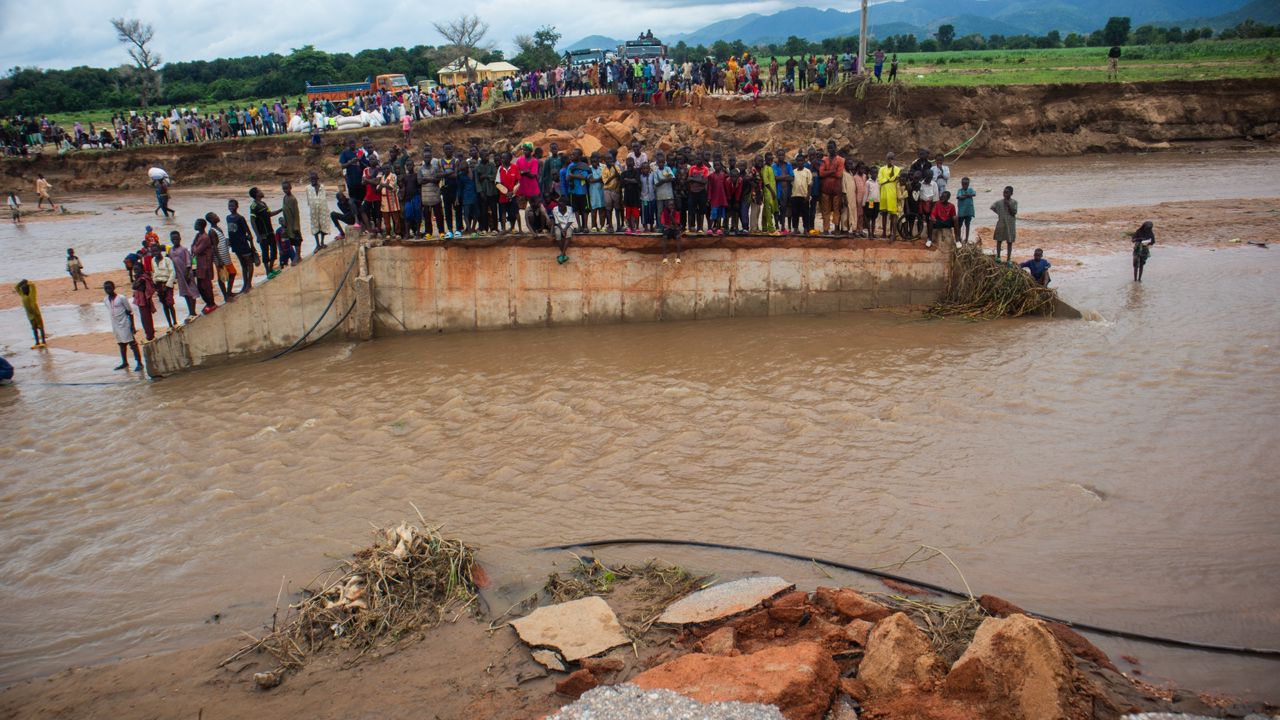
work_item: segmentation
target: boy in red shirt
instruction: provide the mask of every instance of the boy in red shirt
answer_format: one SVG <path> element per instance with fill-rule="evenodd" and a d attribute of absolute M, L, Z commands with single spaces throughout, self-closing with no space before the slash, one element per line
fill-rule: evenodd
<path fill-rule="evenodd" d="M 951 192 L 943 191 L 938 201 L 934 203 L 929 216 L 931 222 L 932 230 L 926 246 L 932 245 L 934 235 L 941 230 L 950 230 L 958 248 L 960 244 L 958 233 L 958 227 L 955 221 L 956 215 L 956 207 L 950 202 Z"/>

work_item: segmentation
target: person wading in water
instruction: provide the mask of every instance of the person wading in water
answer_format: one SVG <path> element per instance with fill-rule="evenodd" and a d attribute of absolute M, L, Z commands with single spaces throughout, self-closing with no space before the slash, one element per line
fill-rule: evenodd
<path fill-rule="evenodd" d="M 1146 221 L 1130 236 L 1133 243 L 1133 273 L 1135 282 L 1142 282 L 1145 265 L 1150 256 L 1150 248 L 1155 242 L 1152 221 Z"/>

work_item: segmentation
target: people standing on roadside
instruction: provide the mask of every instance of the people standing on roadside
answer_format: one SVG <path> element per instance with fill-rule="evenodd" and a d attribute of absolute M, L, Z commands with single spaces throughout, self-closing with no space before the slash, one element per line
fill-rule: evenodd
<path fill-rule="evenodd" d="M 264 271 L 270 276 L 274 271 L 278 258 L 278 248 L 275 238 L 271 218 L 283 210 L 271 211 L 266 203 L 264 194 L 258 187 L 252 187 L 249 191 L 251 202 L 249 211 L 251 224 L 260 250 L 260 257 L 264 267 Z"/>
<path fill-rule="evenodd" d="M 164 252 L 162 246 L 156 245 L 151 248 L 152 258 L 152 270 L 151 277 L 157 301 L 159 302 L 168 326 L 171 330 L 177 323 L 174 305 L 174 287 L 176 283 L 176 269 L 171 259 Z"/>
<path fill-rule="evenodd" d="M 192 255 L 195 261 L 195 279 L 198 292 L 204 304 L 201 314 L 207 314 L 217 309 L 213 288 L 213 283 L 217 269 L 217 264 L 215 240 L 208 232 L 208 223 L 205 218 L 195 220 L 194 227 L 196 234 L 191 250 Z"/>
<path fill-rule="evenodd" d="M 46 340 L 42 314 L 38 305 L 36 284 L 23 278 L 15 287 L 15 291 L 20 297 L 22 305 L 33 333 L 34 343 L 31 349 L 42 349 L 46 347 Z"/>
<path fill-rule="evenodd" d="M 73 291 L 80 289 L 78 284 L 83 284 L 86 290 L 88 289 L 87 278 L 83 271 L 83 264 L 80 259 L 76 254 L 74 248 L 67 248 L 66 270 L 73 281 Z"/>
<path fill-rule="evenodd" d="M 328 196 L 326 188 L 320 183 L 318 174 L 312 171 L 309 176 L 309 183 L 306 189 L 306 197 L 310 218 L 310 226 L 315 244 L 315 252 L 325 248 L 325 236 L 331 233 L 332 229 L 331 220 L 329 213 Z"/>
<path fill-rule="evenodd" d="M 104 304 L 108 311 L 114 336 L 119 348 L 121 363 L 114 370 L 126 370 L 128 366 L 128 359 L 127 350 L 131 349 L 135 360 L 135 372 L 143 369 L 138 346 L 135 337 L 136 332 L 133 311 L 128 299 L 116 293 L 116 289 L 113 281 L 106 281 L 103 286 L 105 295 Z"/>
<path fill-rule="evenodd" d="M 1133 260 L 1134 282 L 1141 282 L 1146 264 L 1151 254 L 1150 247 L 1156 243 L 1154 235 L 1152 221 L 1146 221 L 1130 236 L 1133 244 Z"/>
<path fill-rule="evenodd" d="M 170 232 L 170 244 L 169 257 L 173 264 L 177 294 L 183 298 L 188 310 L 187 323 L 196 317 L 195 301 L 197 294 L 195 273 L 191 265 L 192 261 L 192 255 L 190 250 L 182 245 L 181 234 L 176 230 Z"/>
<path fill-rule="evenodd" d="M 227 236 L 231 250 L 238 260 L 241 268 L 242 276 L 241 293 L 251 291 L 255 265 L 261 262 L 256 253 L 248 222 L 238 211 L 238 200 L 230 199 L 227 206 L 228 212 L 225 218 Z"/>
<path fill-rule="evenodd" d="M 996 248 L 995 257 L 998 262 L 1000 257 L 1002 244 L 1007 244 L 1006 262 L 1011 262 L 1012 247 L 1016 239 L 1016 219 L 1018 208 L 1017 201 L 1012 198 L 1014 191 L 1013 186 L 1005 186 L 1002 199 L 992 204 L 991 209 L 997 216 L 997 222 L 994 233 Z"/>
<path fill-rule="evenodd" d="M 956 194 L 957 204 L 957 239 L 966 244 L 970 242 L 970 228 L 975 215 L 974 199 L 977 193 L 970 185 L 970 178 L 962 176 L 961 187 Z M 960 237 L 960 228 L 963 228 L 963 238 Z"/>

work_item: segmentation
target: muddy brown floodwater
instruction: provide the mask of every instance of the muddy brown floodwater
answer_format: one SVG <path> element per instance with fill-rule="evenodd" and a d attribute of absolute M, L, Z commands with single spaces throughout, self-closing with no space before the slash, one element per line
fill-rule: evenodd
<path fill-rule="evenodd" d="M 767 547 L 871 566 L 899 562 L 923 543 L 947 549 L 973 587 L 1046 613 L 1141 632 L 1223 644 L 1280 647 L 1280 488 L 1275 481 L 1280 452 L 1270 427 L 1280 403 L 1280 253 L 1242 245 L 1156 248 L 1145 285 L 1130 283 L 1127 248 L 1055 264 L 1064 295 L 1098 319 L 1087 321 L 927 322 L 896 312 L 390 338 L 362 344 L 330 343 L 273 362 L 237 364 L 147 383 L 111 375 L 107 359 L 64 351 L 29 354 L 20 310 L 0 311 L 0 337 L 23 382 L 0 390 L 0 572 L 0 684 L 65 668 L 222 639 L 267 619 L 282 575 L 299 584 L 365 541 L 369 528 L 412 516 L 411 502 L 454 534 L 509 559 L 521 548 L 604 537 L 672 537 Z M 988 160 L 963 168 L 990 189 L 1021 171 L 1023 211 L 1061 212 L 1120 190 L 1086 181 L 1097 172 L 1135 166 L 1185 175 L 1167 190 L 1135 189 L 1127 204 L 1195 199 L 1227 177 L 1222 160 L 1185 158 L 1054 161 L 1049 175 Z M 1105 650 L 1142 656 L 1147 678 L 1276 702 L 1280 697 L 1277 663 L 1100 640 Z M 58 276 L 66 237 L 87 238 L 95 224 L 129 238 L 123 247 L 81 242 L 102 258 L 124 253 L 150 215 L 145 198 L 130 197 L 141 212 L 58 219 L 0 233 L 0 246 L 15 259 L 4 275 Z M 660 552 L 705 570 L 787 570 L 762 558 Z M 46 307 L 46 322 L 98 333 L 106 327 L 97 308 Z M 1274 154 L 1232 156 L 1233 178 L 1263 174 Z M 950 568 L 934 562 L 902 570 L 922 579 L 958 586 Z M 178 194 L 182 225 L 212 194 Z"/>

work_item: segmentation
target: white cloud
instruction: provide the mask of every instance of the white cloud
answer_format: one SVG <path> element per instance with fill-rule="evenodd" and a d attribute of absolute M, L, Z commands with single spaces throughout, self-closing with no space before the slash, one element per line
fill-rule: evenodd
<path fill-rule="evenodd" d="M 713 22 L 754 12 L 766 14 L 794 6 L 782 0 L 757 0 L 732 4 L 707 0 L 611 0 L 599 3 L 584 3 L 573 0 L 475 0 L 450 4 L 409 0 L 384 0 L 371 4 L 347 0 L 309 0 L 278 2 L 255 0 L 139 0 L 120 5 L 72 0 L 0 0 L 0 47 L 5 47 L 4 71 L 17 65 L 62 68 L 84 65 L 112 67 L 129 61 L 124 47 L 118 44 L 109 21 L 113 14 L 139 18 L 155 25 L 155 46 L 167 62 L 281 52 L 309 44 L 330 52 L 355 52 L 368 48 L 440 44 L 442 40 L 431 23 L 473 11 L 490 24 L 489 40 L 511 54 L 514 37 L 548 24 L 558 27 L 565 45 L 591 34 L 628 38 L 650 28 L 657 36 L 694 30 Z M 838 6 L 832 2 L 816 2 L 817 7 Z"/>

